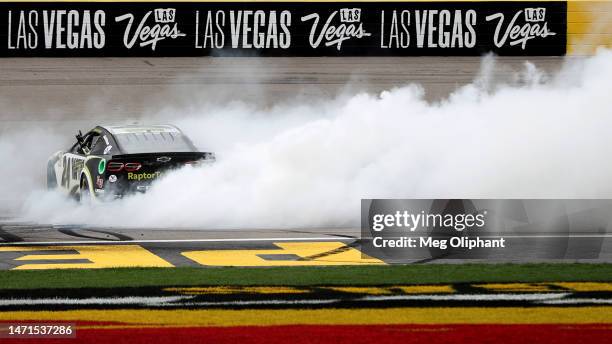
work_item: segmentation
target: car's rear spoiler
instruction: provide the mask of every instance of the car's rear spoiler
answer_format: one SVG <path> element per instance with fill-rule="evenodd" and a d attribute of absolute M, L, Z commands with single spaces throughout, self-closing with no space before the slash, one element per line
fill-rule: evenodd
<path fill-rule="evenodd" d="M 121 154 L 115 155 L 112 156 L 112 160 L 155 160 L 162 161 L 166 158 L 181 160 L 203 160 L 212 161 L 216 160 L 214 152 L 156 152 L 154 153 Z"/>

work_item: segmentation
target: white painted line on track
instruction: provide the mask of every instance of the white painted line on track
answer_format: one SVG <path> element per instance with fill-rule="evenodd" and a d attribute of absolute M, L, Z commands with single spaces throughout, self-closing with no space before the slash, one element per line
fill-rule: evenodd
<path fill-rule="evenodd" d="M 467 294 L 445 295 L 434 295 L 430 294 L 418 295 L 371 296 L 363 297 L 352 299 L 347 299 L 346 301 L 422 301 L 474 301 L 478 302 L 495 301 L 537 301 L 554 300 L 562 298 L 569 295 L 569 293 L 547 293 L 543 294 Z M 327 304 L 344 301 L 343 299 L 326 299 L 304 300 L 279 300 L 274 299 L 270 300 L 247 300 L 208 302 L 190 302 L 180 303 L 184 306 L 237 306 L 260 305 L 274 305 L 319 304 Z"/>
<path fill-rule="evenodd" d="M 92 244 L 107 244 L 111 245 L 120 244 L 156 243 L 172 243 L 223 242 L 251 242 L 255 241 L 259 242 L 264 241 L 337 241 L 356 240 L 355 239 L 343 237 L 298 237 L 294 238 L 236 238 L 214 239 L 162 239 L 140 240 L 126 240 L 108 241 L 102 240 L 80 241 L 51 241 L 47 242 L 43 241 L 31 242 L 16 242 L 12 243 L 4 242 L 0 243 L 0 246 L 17 246 L 40 245 L 69 245 Z"/>
<path fill-rule="evenodd" d="M 568 298 L 570 299 L 548 300 L 542 301 L 538 303 L 553 305 L 568 305 L 589 304 L 612 304 L 612 299 L 584 298 Z"/>
<path fill-rule="evenodd" d="M 265 305 L 315 305 L 330 304 L 343 301 L 340 299 L 328 299 L 322 300 L 318 299 L 312 300 L 279 300 L 274 299 L 270 300 L 247 300 L 229 301 L 207 302 L 181 302 L 177 305 L 184 306 L 242 306 Z M 165 304 L 164 306 L 175 306 L 178 304 Z"/>
<path fill-rule="evenodd" d="M 127 297 L 110 297 L 106 298 L 102 297 L 84 298 L 40 298 L 36 299 L 26 298 L 0 299 L 0 307 L 5 306 L 41 305 L 131 305 L 136 304 L 151 305 L 155 305 L 191 299 L 194 297 L 192 296 L 169 296 L 165 297 L 157 296 L 148 297 L 142 296 L 131 296 Z"/>
<path fill-rule="evenodd" d="M 571 293 L 548 293 L 538 294 L 471 294 L 437 295 L 432 294 L 416 295 L 370 296 L 347 299 L 317 299 L 295 300 L 276 299 L 256 300 L 204 301 L 192 301 L 195 296 L 135 296 L 106 298 L 102 297 L 80 298 L 22 298 L 0 299 L 0 307 L 22 306 L 59 305 L 143 305 L 161 307 L 188 306 L 237 306 L 306 305 L 316 305 L 331 304 L 344 301 L 358 302 L 363 301 L 377 302 L 392 301 L 453 301 L 486 302 L 490 301 L 503 302 L 523 301 L 544 304 L 609 304 L 612 300 L 602 299 L 562 299 Z"/>

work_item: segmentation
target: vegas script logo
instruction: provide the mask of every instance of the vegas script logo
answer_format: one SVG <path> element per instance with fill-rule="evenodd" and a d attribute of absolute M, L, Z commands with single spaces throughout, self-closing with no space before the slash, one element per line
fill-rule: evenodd
<path fill-rule="evenodd" d="M 128 13 L 115 18 L 116 22 L 128 21 L 124 34 L 124 45 L 130 50 L 138 40 L 140 47 L 150 46 L 154 52 L 158 42 L 168 38 L 173 39 L 186 36 L 186 34 L 181 32 L 178 28 L 176 21 L 176 10 L 171 8 L 165 9 L 156 9 L 153 11 L 148 11 L 142 18 L 136 28 L 132 30 L 135 18 L 134 14 Z M 154 14 L 154 23 L 150 23 L 149 19 L 152 13 Z"/>
<path fill-rule="evenodd" d="M 325 46 L 331 46 L 336 45 L 337 50 L 341 50 L 342 43 L 347 40 L 354 38 L 358 39 L 372 35 L 365 31 L 361 22 L 361 9 L 357 8 L 350 9 L 345 8 L 331 13 L 324 24 L 319 28 L 320 17 L 318 13 L 314 13 L 301 17 L 302 22 L 314 20 L 310 31 L 309 40 L 310 44 L 313 48 L 317 48 L 325 39 Z M 340 25 L 334 25 L 334 21 L 338 15 L 340 21 Z"/>
<path fill-rule="evenodd" d="M 550 31 L 546 19 L 546 8 L 526 8 L 523 10 L 518 11 L 504 28 L 505 21 L 505 17 L 503 13 L 498 13 L 485 17 L 486 21 L 498 20 L 494 35 L 494 44 L 498 47 L 503 47 L 508 41 L 510 46 L 520 45 L 523 50 L 525 49 L 528 41 L 538 37 L 544 38 L 556 35 L 556 33 Z M 524 14 L 525 23 L 521 25 L 517 23 L 519 17 Z"/>

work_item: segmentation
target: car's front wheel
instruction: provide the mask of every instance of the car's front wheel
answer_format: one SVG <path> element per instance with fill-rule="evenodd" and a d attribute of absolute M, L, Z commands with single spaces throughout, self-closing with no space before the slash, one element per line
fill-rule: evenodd
<path fill-rule="evenodd" d="M 79 193 L 79 197 L 78 197 L 80 202 L 83 203 L 89 202 L 91 199 L 91 195 L 87 178 L 82 178 L 80 185 Z"/>

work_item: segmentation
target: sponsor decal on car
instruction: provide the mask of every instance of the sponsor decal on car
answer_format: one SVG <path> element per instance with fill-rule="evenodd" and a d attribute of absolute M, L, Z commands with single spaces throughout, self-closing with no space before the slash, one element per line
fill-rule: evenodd
<path fill-rule="evenodd" d="M 113 183 L 117 181 L 117 176 L 115 175 L 110 175 L 108 179 L 110 183 Z"/>
<path fill-rule="evenodd" d="M 145 180 L 150 180 L 158 178 L 161 174 L 161 172 L 157 171 L 158 172 L 146 173 L 147 172 L 139 173 L 133 173 L 131 172 L 127 173 L 127 179 L 130 180 L 134 180 L 138 181 Z"/>
<path fill-rule="evenodd" d="M 103 174 L 105 170 L 106 166 L 106 161 L 105 159 L 101 159 L 98 165 L 98 172 L 99 174 Z"/>
<path fill-rule="evenodd" d="M 97 176 L 96 179 L 96 186 L 98 189 L 102 189 L 104 185 L 104 180 L 101 176 Z"/>
<path fill-rule="evenodd" d="M 65 187 L 69 187 L 71 183 L 79 180 L 80 174 L 83 170 L 84 164 L 85 159 L 84 158 L 74 154 L 65 154 L 62 160 L 62 168 L 63 168 L 61 185 Z"/>

